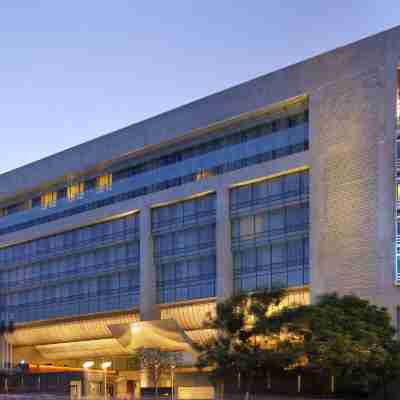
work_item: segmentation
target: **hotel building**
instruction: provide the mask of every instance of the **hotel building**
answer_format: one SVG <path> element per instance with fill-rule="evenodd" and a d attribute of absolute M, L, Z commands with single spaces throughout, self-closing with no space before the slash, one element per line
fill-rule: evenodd
<path fill-rule="evenodd" d="M 115 392 L 131 391 L 132 382 L 147 384 L 130 366 L 130 354 L 139 347 L 158 347 L 191 355 L 194 343 L 202 343 L 214 334 L 202 323 L 217 301 L 238 292 L 281 287 L 288 288 L 287 302 L 306 303 L 327 292 L 354 293 L 388 308 L 395 324 L 399 324 L 400 284 L 400 160 L 399 95 L 400 31 L 398 27 L 266 75 L 0 175 L 0 321 L 3 325 L 0 362 L 3 368 L 21 361 L 62 368 L 80 368 L 85 360 L 93 360 L 96 366 L 108 359 L 117 378 Z M 190 379 L 185 387 L 207 386 Z M 185 398 L 184 382 L 179 397 Z"/>

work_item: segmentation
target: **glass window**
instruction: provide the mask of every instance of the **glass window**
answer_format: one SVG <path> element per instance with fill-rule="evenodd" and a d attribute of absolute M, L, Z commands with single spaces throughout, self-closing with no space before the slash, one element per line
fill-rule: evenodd
<path fill-rule="evenodd" d="M 214 234 L 215 236 L 215 231 L 214 226 L 210 225 L 209 225 L 199 228 L 199 238 L 200 244 L 205 244 L 214 241 L 215 239 Z"/>
<path fill-rule="evenodd" d="M 287 223 L 288 227 L 290 227 L 302 225 L 306 222 L 306 208 L 301 205 L 297 205 L 299 206 L 295 206 L 289 207 L 287 209 Z"/>
<path fill-rule="evenodd" d="M 269 212 L 269 228 L 272 233 L 278 233 L 283 232 L 285 224 L 285 210 L 286 209 L 283 208 L 275 210 Z"/>
<path fill-rule="evenodd" d="M 299 185 L 300 179 L 300 174 L 296 174 L 298 173 L 294 174 L 290 174 L 284 177 L 284 183 L 285 187 L 284 191 L 287 192 L 291 192 L 298 193 L 299 191 L 300 183 Z"/>
<path fill-rule="evenodd" d="M 112 175 L 110 172 L 109 174 L 105 174 L 97 177 L 96 180 L 96 190 L 99 192 L 103 192 L 111 190 L 112 186 Z"/>
<path fill-rule="evenodd" d="M 272 288 L 275 289 L 287 287 L 287 274 L 285 273 L 273 273 L 272 276 Z"/>
<path fill-rule="evenodd" d="M 174 242 L 175 248 L 180 249 L 186 248 L 185 247 L 185 241 L 186 231 L 180 231 L 175 234 L 175 238 Z"/>
<path fill-rule="evenodd" d="M 251 248 L 245 250 L 241 252 L 241 268 L 242 270 L 255 269 L 256 265 L 256 253 L 253 248 Z"/>
<path fill-rule="evenodd" d="M 240 235 L 241 237 L 245 236 L 249 236 L 253 234 L 254 232 L 254 228 L 253 226 L 254 220 L 253 216 L 246 216 L 240 218 Z"/>
<path fill-rule="evenodd" d="M 72 201 L 78 199 L 83 198 L 84 194 L 84 190 L 85 190 L 84 186 L 84 182 L 79 182 L 81 183 L 75 183 L 68 186 L 67 191 L 67 196 L 68 200 Z"/>
<path fill-rule="evenodd" d="M 302 263 L 303 261 L 303 240 L 301 239 L 297 239 L 299 240 L 294 240 L 288 241 L 287 245 L 288 247 L 288 259 L 291 264 L 294 263 Z"/>
<path fill-rule="evenodd" d="M 269 267 L 271 263 L 271 247 L 269 246 L 264 246 L 256 249 L 257 261 L 257 266 L 262 268 Z"/>
<path fill-rule="evenodd" d="M 268 181 L 270 195 L 275 196 L 279 196 L 282 194 L 283 190 L 283 184 L 282 179 L 278 177 L 279 178 L 274 178 Z"/>
<path fill-rule="evenodd" d="M 248 291 L 252 291 L 257 289 L 257 281 L 256 274 L 251 274 L 242 278 L 242 290 Z"/>
<path fill-rule="evenodd" d="M 254 199 L 255 201 L 266 198 L 268 195 L 268 181 L 264 181 L 253 185 L 253 193 Z"/>
<path fill-rule="evenodd" d="M 183 202 L 184 213 L 184 217 L 186 218 L 191 216 L 195 214 L 196 212 L 196 201 L 194 200 L 190 200 Z"/>
<path fill-rule="evenodd" d="M 301 269 L 296 269 L 292 270 L 289 270 L 288 273 L 288 286 L 294 287 L 303 285 L 303 270 Z"/>
<path fill-rule="evenodd" d="M 184 234 L 185 242 L 185 247 L 191 248 L 196 246 L 198 243 L 198 230 L 196 229 L 191 229 L 189 230 L 185 230 L 185 236 Z"/>
<path fill-rule="evenodd" d="M 271 258 L 273 266 L 273 268 L 279 268 L 283 262 L 284 263 L 286 260 L 286 247 L 284 243 L 276 243 L 271 246 L 272 248 Z"/>
<path fill-rule="evenodd" d="M 57 202 L 57 192 L 55 191 L 51 192 L 49 192 L 42 195 L 41 198 L 41 207 L 44 209 L 55 207 Z"/>
<path fill-rule="evenodd" d="M 263 213 L 255 215 L 254 219 L 255 231 L 256 234 L 261 233 L 268 231 L 268 214 L 266 213 Z"/>
<path fill-rule="evenodd" d="M 249 202 L 251 201 L 251 197 L 252 193 L 251 190 L 251 186 L 241 186 L 243 187 L 239 187 L 236 189 L 237 195 L 237 203 L 240 204 L 244 205 Z"/>
<path fill-rule="evenodd" d="M 301 174 L 301 192 L 302 194 L 306 194 L 309 193 L 309 175 L 308 171 Z"/>
<path fill-rule="evenodd" d="M 400 183 L 397 183 L 396 186 L 396 200 L 399 201 L 400 201 Z"/>

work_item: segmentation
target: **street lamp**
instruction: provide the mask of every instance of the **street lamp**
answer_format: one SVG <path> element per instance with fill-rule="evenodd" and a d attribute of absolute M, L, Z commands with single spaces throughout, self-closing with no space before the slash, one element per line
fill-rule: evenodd
<path fill-rule="evenodd" d="M 93 367 L 94 363 L 94 361 L 87 361 L 83 363 L 83 367 L 85 371 L 83 382 L 83 391 L 86 395 L 90 394 L 91 390 L 91 388 L 89 378 L 89 369 Z"/>
<path fill-rule="evenodd" d="M 171 400 L 174 400 L 175 398 L 175 389 L 174 374 L 176 366 L 177 365 L 173 364 L 171 366 Z"/>
<path fill-rule="evenodd" d="M 107 362 L 103 362 L 101 366 L 104 372 L 104 399 L 107 400 L 108 395 L 107 390 L 107 369 L 111 367 L 111 362 L 109 361 L 105 361 Z"/>

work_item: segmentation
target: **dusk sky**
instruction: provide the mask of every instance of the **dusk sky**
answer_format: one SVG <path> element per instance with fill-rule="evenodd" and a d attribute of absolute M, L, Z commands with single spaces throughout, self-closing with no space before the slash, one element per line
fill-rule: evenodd
<path fill-rule="evenodd" d="M 400 24 L 400 11 L 399 0 L 379 0 L 373 1 L 339 0 L 331 2 L 321 0 L 293 1 L 249 1 L 207 0 L 195 1 L 73 0 L 63 1 L 45 0 L 0 0 L 0 146 L 1 150 L 0 173 L 17 167 L 141 120 L 301 60 Z"/>

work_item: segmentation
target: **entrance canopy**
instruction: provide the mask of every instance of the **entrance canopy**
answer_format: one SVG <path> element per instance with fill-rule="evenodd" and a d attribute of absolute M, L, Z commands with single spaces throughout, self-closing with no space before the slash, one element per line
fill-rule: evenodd
<path fill-rule="evenodd" d="M 45 344 L 34 344 L 26 346 L 18 346 L 14 347 L 15 360 L 27 360 L 34 363 L 43 363 L 48 360 L 57 361 L 95 357 L 114 356 L 121 356 L 131 354 L 140 348 L 159 348 L 164 351 L 195 352 L 194 344 L 192 340 L 178 324 L 174 319 L 167 319 L 166 320 L 144 321 L 145 322 L 133 321 L 111 321 L 103 327 L 108 332 L 107 336 L 76 340 L 71 340 L 71 338 L 65 337 L 66 340 Z"/>
<path fill-rule="evenodd" d="M 140 348 L 159 348 L 166 351 L 176 351 L 191 352 L 195 351 L 193 342 L 179 326 L 175 320 L 171 319 L 161 320 L 136 322 L 125 324 L 120 324 L 110 325 L 109 328 L 114 338 L 117 339 L 123 348 L 130 353 Z"/>

